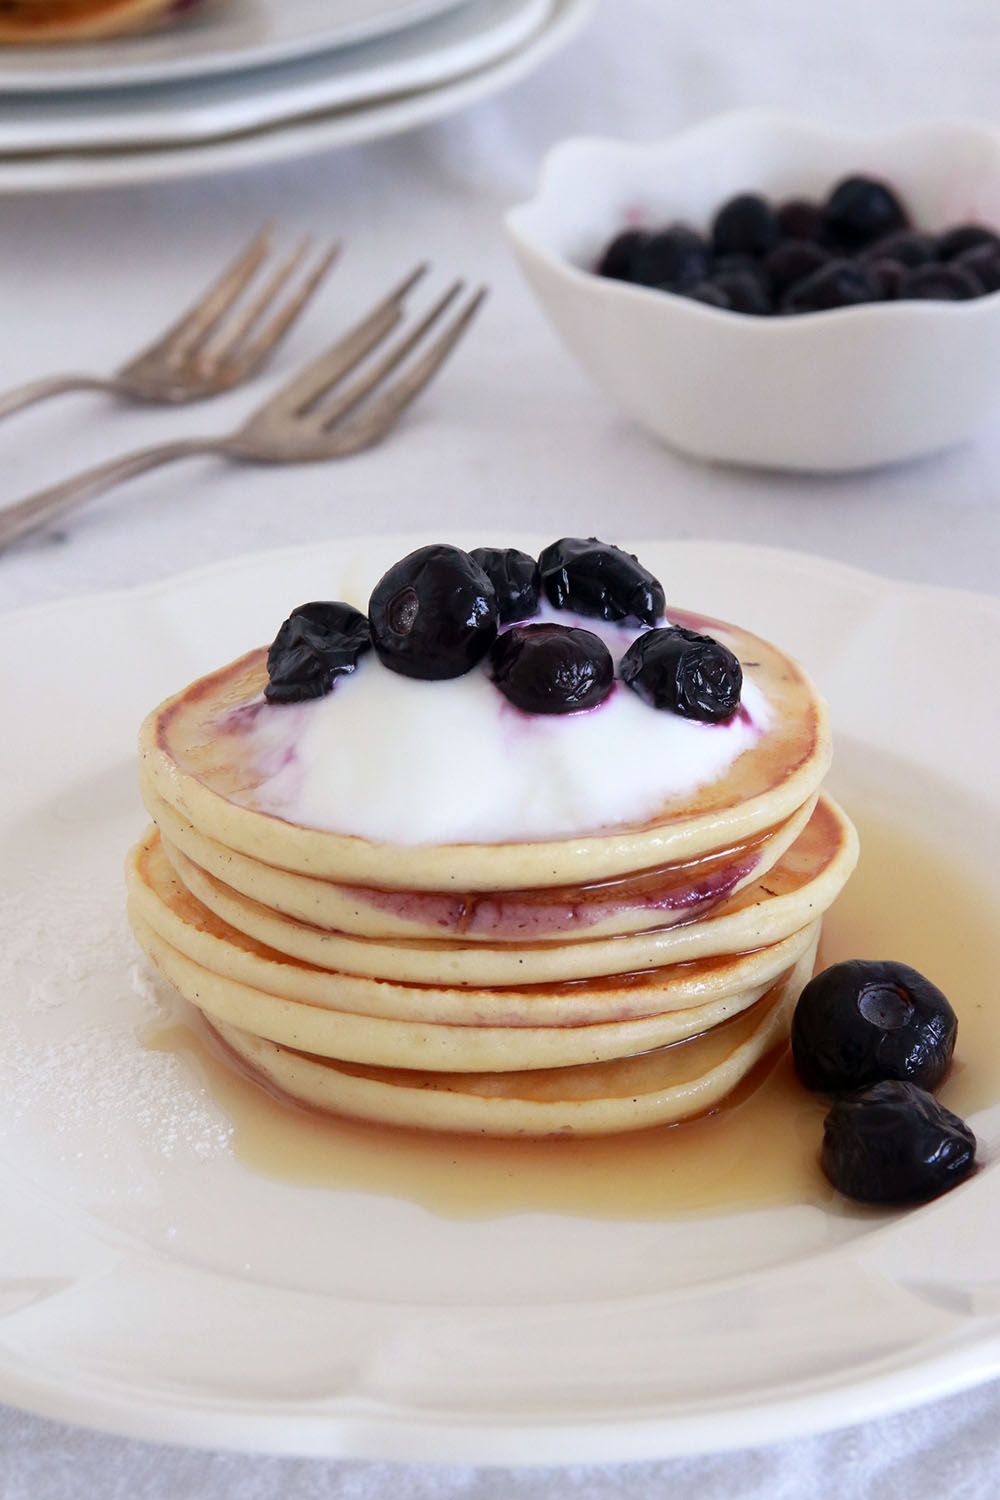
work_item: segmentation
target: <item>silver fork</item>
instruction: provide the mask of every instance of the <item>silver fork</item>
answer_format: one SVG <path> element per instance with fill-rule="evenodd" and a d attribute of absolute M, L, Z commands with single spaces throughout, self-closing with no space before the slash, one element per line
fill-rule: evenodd
<path fill-rule="evenodd" d="M 272 229 L 268 227 L 260 232 L 190 308 L 156 340 L 109 377 L 70 373 L 32 382 L 0 396 L 0 420 L 47 398 L 72 392 L 97 391 L 144 403 L 175 405 L 198 401 L 227 391 L 249 379 L 264 365 L 301 315 L 339 255 L 339 245 L 332 246 L 278 306 L 280 298 L 305 263 L 310 247 L 307 239 L 252 293 L 251 288 L 271 254 Z"/>
<path fill-rule="evenodd" d="M 464 282 L 456 281 L 421 318 L 390 343 L 390 336 L 403 320 L 406 295 L 429 268 L 422 264 L 338 341 L 248 417 L 237 430 L 221 437 L 174 441 L 148 447 L 103 464 L 0 510 L 0 549 L 60 517 L 109 488 L 164 464 L 194 456 L 211 455 L 259 464 L 304 463 L 344 458 L 378 442 L 437 372 L 474 317 L 487 293 L 481 286 L 448 321 L 445 316 L 464 290 Z M 414 356 L 394 381 L 389 376 Z M 347 377 L 357 370 L 356 378 L 346 384 Z"/>

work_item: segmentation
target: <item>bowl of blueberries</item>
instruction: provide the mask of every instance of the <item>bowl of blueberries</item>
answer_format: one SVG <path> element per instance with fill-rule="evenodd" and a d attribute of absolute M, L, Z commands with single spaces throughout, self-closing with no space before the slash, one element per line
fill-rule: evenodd
<path fill-rule="evenodd" d="M 1000 131 L 990 126 L 940 123 L 864 135 L 756 110 L 726 114 L 659 143 L 624 143 L 581 137 L 549 153 L 535 198 L 511 211 L 506 222 L 521 267 L 556 330 L 590 376 L 628 416 L 680 451 L 706 460 L 807 471 L 853 470 L 923 456 L 967 440 L 1000 409 Z"/>

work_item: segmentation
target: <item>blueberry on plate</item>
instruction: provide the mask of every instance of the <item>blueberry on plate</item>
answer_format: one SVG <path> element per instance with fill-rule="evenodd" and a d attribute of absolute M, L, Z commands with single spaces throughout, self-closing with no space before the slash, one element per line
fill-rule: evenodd
<path fill-rule="evenodd" d="M 594 538 L 567 538 L 558 540 L 544 549 L 539 558 L 542 589 L 551 604 L 558 609 L 568 609 L 583 615 L 610 621 L 631 620 L 651 625 L 663 615 L 666 598 L 661 584 L 632 554 Z"/>
<path fill-rule="evenodd" d="M 774 212 L 770 205 L 762 196 L 752 193 L 743 193 L 730 199 L 720 208 L 713 221 L 711 234 L 712 248 L 716 255 L 742 253 L 757 257 L 764 255 L 777 241 L 779 232 Z"/>
<path fill-rule="evenodd" d="M 515 626 L 499 635 L 490 651 L 489 664 L 495 684 L 508 700 L 524 712 L 532 714 L 567 714 L 596 707 L 609 696 L 614 683 L 614 663 L 608 648 L 598 636 L 587 630 L 550 623 Z"/>
<path fill-rule="evenodd" d="M 930 264 L 908 271 L 899 290 L 899 297 L 908 299 L 958 301 L 969 300 L 984 295 L 985 289 L 973 271 L 960 261 L 944 264 Z"/>
<path fill-rule="evenodd" d="M 868 268 L 848 259 L 839 258 L 832 260 L 794 285 L 781 301 L 781 311 L 788 313 L 803 313 L 829 310 L 879 300 L 880 288 Z"/>
<path fill-rule="evenodd" d="M 823 205 L 807 199 L 790 199 L 778 205 L 775 211 L 775 216 L 780 240 L 812 241 L 818 243 L 825 242 L 827 235 L 826 212 Z"/>
<path fill-rule="evenodd" d="M 683 717 L 707 723 L 719 723 L 731 718 L 739 707 L 743 678 L 742 667 L 736 656 L 717 640 L 680 627 L 667 627 L 648 631 L 634 641 L 618 665 L 621 679 L 653 708 L 675 712 Z"/>
<path fill-rule="evenodd" d="M 826 264 L 832 257 L 828 251 L 813 241 L 806 239 L 796 240 L 790 239 L 779 243 L 764 259 L 763 266 L 769 278 L 775 298 L 779 299 L 794 285 Z"/>
<path fill-rule="evenodd" d="M 598 275 L 627 282 L 635 280 L 634 273 L 637 254 L 648 238 L 647 232 L 635 229 L 631 229 L 622 232 L 607 246 L 596 268 Z"/>
<path fill-rule="evenodd" d="M 470 555 L 486 573 L 496 591 L 500 625 L 508 624 L 530 618 L 538 613 L 540 597 L 540 575 L 537 560 L 520 550 L 482 547 L 471 550 Z"/>
<path fill-rule="evenodd" d="M 798 1076 L 807 1088 L 832 1092 L 858 1089 L 883 1080 L 905 1080 L 933 1090 L 943 1079 L 951 1065 L 957 1030 L 957 1016 L 943 993 L 919 972 L 903 963 L 853 960 L 835 964 L 815 976 L 803 989 L 794 1014 L 791 1036 L 793 1058 Z"/>
<path fill-rule="evenodd" d="M 339 602 L 310 602 L 297 607 L 281 626 L 268 652 L 267 663 L 269 680 L 264 696 L 270 703 L 291 703 L 322 697 L 333 689 L 336 678 L 353 672 L 359 660 L 372 646 L 368 619 L 352 606 Z"/>
<path fill-rule="evenodd" d="M 952 263 L 957 268 L 965 269 L 971 272 L 981 284 L 986 294 L 1000 290 L 1000 247 L 989 243 L 983 243 L 961 253 Z"/>
<path fill-rule="evenodd" d="M 465 674 L 483 659 L 497 635 L 499 612 L 495 588 L 484 570 L 468 553 L 444 544 L 435 544 L 418 549 L 391 567 L 374 589 L 369 605 L 372 639 L 377 655 L 386 667 L 403 675 L 426 680 L 450 679 Z"/>
<path fill-rule="evenodd" d="M 682 290 L 706 279 L 710 273 L 710 257 L 708 248 L 700 235 L 683 225 L 676 225 L 648 236 L 636 252 L 631 280 L 641 285 L 672 290 Z"/>
<path fill-rule="evenodd" d="M 925 1091 L 909 1082 L 883 1081 L 862 1092 L 837 1099 L 826 1118 L 821 1156 L 822 1167 L 831 1184 L 847 1197 L 862 1202 L 884 1204 L 916 1204 L 935 1198 L 964 1180 L 975 1167 L 976 1139 L 970 1127 Z"/>
<path fill-rule="evenodd" d="M 897 300 L 901 294 L 902 287 L 909 270 L 903 263 L 890 258 L 873 257 L 865 261 L 866 269 L 878 288 L 880 300 Z"/>
<path fill-rule="evenodd" d="M 908 227 L 908 215 L 896 195 L 886 183 L 857 174 L 844 179 L 835 186 L 826 203 L 827 230 L 835 241 L 850 250 L 858 250 L 895 231 Z"/>
<path fill-rule="evenodd" d="M 940 235 L 937 244 L 937 256 L 943 261 L 950 261 L 970 250 L 985 245 L 991 245 L 995 250 L 1000 251 L 1000 235 L 994 230 L 980 224 L 968 223 L 952 227 Z"/>
<path fill-rule="evenodd" d="M 731 310 L 733 305 L 728 295 L 719 285 L 711 281 L 707 281 L 698 283 L 683 293 L 689 300 L 695 300 L 720 309 Z"/>

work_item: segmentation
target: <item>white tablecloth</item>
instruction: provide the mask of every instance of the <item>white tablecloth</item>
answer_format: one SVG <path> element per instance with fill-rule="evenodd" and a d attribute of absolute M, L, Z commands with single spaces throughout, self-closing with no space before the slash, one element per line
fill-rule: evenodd
<path fill-rule="evenodd" d="M 405 139 L 226 180 L 1 203 L 0 372 L 4 385 L 67 367 L 108 368 L 153 331 L 242 239 L 267 218 L 346 240 L 347 252 L 320 306 L 281 359 L 283 371 L 312 354 L 411 262 L 430 256 L 440 279 L 458 272 L 490 281 L 494 294 L 473 336 L 392 442 L 339 468 L 257 471 L 202 462 L 153 476 L 94 507 L 63 536 L 0 557 L 0 609 L 133 583 L 246 550 L 363 530 L 452 529 L 473 524 L 551 532 L 719 537 L 790 546 L 861 564 L 895 576 L 995 590 L 1000 569 L 1000 421 L 974 445 L 920 465 L 843 480 L 756 476 L 696 466 L 664 451 L 620 420 L 590 388 L 541 321 L 509 260 L 498 221 L 503 207 L 529 191 L 541 152 L 560 137 L 584 131 L 651 137 L 732 105 L 767 104 L 864 124 L 946 115 L 999 117 L 1000 16 L 988 0 L 607 0 L 593 28 L 545 70 L 504 97 Z M 918 1412 L 832 1436 L 721 1458 L 607 1469 L 510 1473 L 288 1462 L 164 1450 L 83 1433 L 0 1409 L 0 1500 L 195 1500 L 381 1496 L 524 1500 L 560 1495 L 622 1500 L 663 1494 L 737 1500 L 880 1496 L 880 1500 L 992 1500 L 1000 1489 L 1000 1388 L 990 1387 Z M 116 408 L 80 397 L 24 417 L 4 432 L 0 498 L 12 498 L 78 467 L 147 441 L 220 429 L 248 406 L 246 391 L 212 405 L 164 415 Z"/>

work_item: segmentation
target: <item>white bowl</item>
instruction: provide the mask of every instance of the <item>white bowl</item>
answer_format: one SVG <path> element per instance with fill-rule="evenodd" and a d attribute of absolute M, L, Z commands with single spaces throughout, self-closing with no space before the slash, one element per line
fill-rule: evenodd
<path fill-rule="evenodd" d="M 506 221 L 521 266 L 552 322 L 585 370 L 624 412 L 671 445 L 702 459 L 803 470 L 851 470 L 927 454 L 965 440 L 1000 409 L 1000 293 L 962 303 L 923 301 L 871 304 L 777 319 L 742 316 L 675 295 L 600 278 L 590 270 L 605 245 L 622 227 L 683 220 L 704 227 L 726 197 L 753 188 L 776 198 L 825 195 L 836 180 L 855 171 L 884 177 L 899 191 L 917 226 L 933 230 L 969 220 L 1000 226 L 1000 130 L 973 124 L 937 124 L 873 134 L 839 130 L 762 111 L 728 113 L 662 142 L 633 144 L 583 138 L 563 143 L 546 157 L 536 197 L 511 211 Z"/>

